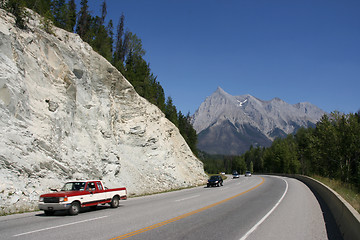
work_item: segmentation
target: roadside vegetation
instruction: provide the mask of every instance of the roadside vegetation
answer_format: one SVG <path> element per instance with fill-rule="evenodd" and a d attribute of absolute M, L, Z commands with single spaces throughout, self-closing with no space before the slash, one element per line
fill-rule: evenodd
<path fill-rule="evenodd" d="M 76 8 L 75 0 L 0 0 L 0 8 L 4 9 L 15 16 L 17 26 L 22 29 L 26 30 L 26 26 L 28 19 L 28 14 L 25 8 L 29 8 L 43 16 L 42 27 L 48 34 L 53 34 L 53 26 L 58 27 L 70 32 L 76 33 L 96 51 L 109 61 L 113 66 L 117 68 L 134 87 L 138 94 L 157 106 L 165 115 L 165 116 L 179 128 L 181 134 L 195 155 L 197 155 L 197 147 L 196 149 L 197 137 L 196 132 L 190 123 L 190 112 L 186 115 L 177 109 L 173 102 L 171 96 L 165 97 L 165 92 L 155 74 L 151 72 L 150 63 L 146 62 L 144 58 L 146 52 L 143 47 L 141 39 L 134 33 L 129 30 L 126 30 L 124 14 L 119 15 L 118 23 L 115 28 L 113 19 L 106 20 L 107 12 L 106 0 L 99 1 L 99 7 L 102 16 L 92 16 L 88 4 L 88 0 L 81 0 L 80 5 L 80 9 L 77 13 Z"/>
<path fill-rule="evenodd" d="M 321 120 L 317 123 L 315 128 L 300 128 L 295 134 L 291 134 L 283 138 L 275 139 L 271 146 L 267 148 L 259 147 L 251 147 L 247 152 L 240 156 L 231 156 L 209 155 L 200 152 L 200 158 L 204 163 L 205 170 L 210 173 L 215 173 L 224 171 L 230 174 L 232 170 L 236 170 L 241 174 L 245 168 L 257 173 L 268 173 L 299 174 L 313 176 L 327 185 L 337 192 L 355 208 L 359 212 L 360 197 L 360 111 L 357 113 L 343 114 L 338 112 L 334 112 L 329 115 L 324 115 Z"/>
<path fill-rule="evenodd" d="M 343 198 L 360 213 L 360 194 L 355 185 L 349 184 L 343 182 L 339 180 L 333 179 L 317 176 L 310 176 L 313 178 L 321 182 L 329 187 L 335 191 Z"/>

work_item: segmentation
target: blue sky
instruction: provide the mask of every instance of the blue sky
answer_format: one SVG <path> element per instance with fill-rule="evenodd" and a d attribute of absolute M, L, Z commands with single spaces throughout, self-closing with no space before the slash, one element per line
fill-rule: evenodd
<path fill-rule="evenodd" d="M 291 104 L 302 102 L 311 102 L 329 113 L 336 110 L 346 113 L 357 112 L 360 108 L 360 0 L 210 0 L 107 0 L 107 20 L 113 19 L 116 28 L 122 11 L 125 16 L 125 28 L 136 34 L 142 41 L 143 47 L 146 51 L 145 59 L 149 62 L 152 71 L 164 89 L 166 96 L 171 96 L 177 109 L 186 114 L 189 110 L 192 115 L 203 101 L 215 91 L 219 86 L 232 95 L 250 94 L 262 100 L 270 100 L 276 96 Z M 100 7 L 102 0 L 88 0 L 92 15 L 100 15 Z"/>

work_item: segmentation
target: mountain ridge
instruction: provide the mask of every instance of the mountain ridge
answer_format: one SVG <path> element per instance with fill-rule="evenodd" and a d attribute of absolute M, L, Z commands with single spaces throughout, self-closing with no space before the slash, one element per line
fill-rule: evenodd
<path fill-rule="evenodd" d="M 283 137 L 290 133 L 294 133 L 298 128 L 314 126 L 316 123 L 326 112 L 314 105 L 308 102 L 301 102 L 293 105 L 288 103 L 277 97 L 267 101 L 265 101 L 248 94 L 236 96 L 232 96 L 219 86 L 199 107 L 192 117 L 191 122 L 198 135 L 198 148 L 206 152 L 216 154 L 240 154 L 247 150 L 251 145 L 260 146 L 269 146 L 276 137 Z M 227 138 L 232 140 L 236 139 L 240 139 L 238 143 L 231 143 Z M 224 147 L 224 151 L 220 149 L 220 146 Z M 234 130 L 230 131 L 231 127 Z"/>

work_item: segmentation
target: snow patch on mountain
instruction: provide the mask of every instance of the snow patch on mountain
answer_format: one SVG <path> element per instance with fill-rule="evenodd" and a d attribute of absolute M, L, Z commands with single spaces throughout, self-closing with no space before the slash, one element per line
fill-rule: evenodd
<path fill-rule="evenodd" d="M 256 143 L 248 140 L 250 136 L 243 137 L 249 133 L 244 133 L 245 129 L 251 129 L 251 134 L 258 134 L 266 145 L 277 137 L 281 137 L 287 134 L 293 133 L 300 127 L 307 127 L 315 125 L 318 120 L 326 113 L 315 105 L 305 102 L 292 105 L 276 97 L 269 101 L 265 101 L 252 96 L 248 94 L 237 96 L 233 96 L 224 91 L 220 86 L 216 91 L 203 102 L 192 117 L 192 125 L 197 132 L 199 137 L 199 146 L 204 148 L 202 144 L 204 141 L 210 146 L 212 144 L 219 145 L 222 141 L 224 145 L 228 144 L 226 139 L 240 138 L 236 141 L 240 141 L 247 142 L 245 148 Z M 235 134 L 232 138 L 223 135 L 221 131 L 213 130 L 216 128 L 228 126 L 229 124 L 233 126 L 232 128 Z M 209 134 L 211 128 L 213 133 L 217 132 L 216 139 L 210 140 L 204 140 Z M 233 152 L 239 152 L 237 149 Z"/>

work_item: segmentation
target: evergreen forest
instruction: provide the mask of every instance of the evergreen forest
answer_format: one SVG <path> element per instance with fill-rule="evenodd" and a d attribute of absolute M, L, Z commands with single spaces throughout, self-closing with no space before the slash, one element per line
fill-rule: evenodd
<path fill-rule="evenodd" d="M 256 173 L 279 173 L 292 174 L 315 175 L 338 180 L 355 186 L 360 192 L 360 111 L 357 113 L 343 114 L 338 112 L 334 112 L 329 115 L 324 115 L 314 128 L 301 128 L 294 134 L 290 134 L 283 138 L 276 138 L 269 148 L 257 147 L 252 147 L 241 156 L 215 156 L 200 152 L 199 156 L 205 164 L 205 171 L 212 173 L 225 172 L 230 173 L 235 170 L 242 174 L 246 169 Z"/>
<path fill-rule="evenodd" d="M 53 35 L 53 25 L 71 32 L 76 33 L 95 50 L 115 66 L 134 87 L 138 94 L 157 106 L 164 113 L 167 118 L 179 128 L 180 132 L 195 155 L 197 155 L 197 147 L 196 149 L 197 137 L 196 132 L 190 123 L 190 119 L 189 112 L 186 116 L 180 111 L 177 110 L 170 96 L 165 98 L 164 90 L 157 78 L 151 71 L 149 63 L 145 61 L 144 56 L 146 52 L 143 47 L 141 39 L 134 33 L 129 30 L 125 30 L 125 18 L 124 14 L 119 15 L 118 23 L 115 27 L 113 19 L 106 21 L 107 9 L 106 1 L 99 1 L 99 7 L 102 16 L 92 16 L 89 9 L 88 0 L 81 0 L 78 12 L 75 0 L 0 0 L 0 7 L 15 15 L 16 25 L 20 28 L 26 30 L 27 13 L 24 8 L 32 9 L 43 17 L 42 28 L 49 33 Z"/>
<path fill-rule="evenodd" d="M 295 133 L 282 138 L 276 138 L 269 148 L 257 147 L 251 147 L 247 152 L 240 156 L 227 156 L 211 155 L 197 150 L 196 146 L 197 140 L 196 132 L 190 123 L 190 116 L 177 111 L 171 97 L 165 98 L 165 93 L 157 78 L 151 71 L 149 63 L 144 60 L 145 51 L 143 48 L 141 39 L 134 33 L 125 29 L 125 15 L 120 15 L 116 28 L 112 19 L 105 21 L 107 13 L 106 1 L 98 2 L 101 10 L 101 16 L 92 16 L 89 11 L 88 0 L 81 0 L 78 13 L 74 0 L 0 0 L 0 7 L 13 14 L 16 19 L 16 24 L 19 28 L 26 29 L 26 14 L 25 7 L 35 11 L 44 17 L 42 25 L 47 32 L 52 33 L 53 24 L 70 32 L 76 33 L 85 41 L 91 45 L 93 49 L 103 56 L 117 68 L 130 82 L 141 96 L 157 106 L 164 112 L 166 117 L 178 127 L 182 135 L 192 150 L 204 163 L 205 171 L 209 173 L 217 173 L 222 172 L 231 173 L 234 169 L 243 174 L 246 169 L 256 173 L 279 173 L 313 175 L 317 175 L 333 179 L 337 179 L 355 186 L 360 192 L 360 111 L 356 113 L 345 114 L 334 112 L 329 115 L 324 115 L 314 128 L 301 128 Z"/>

